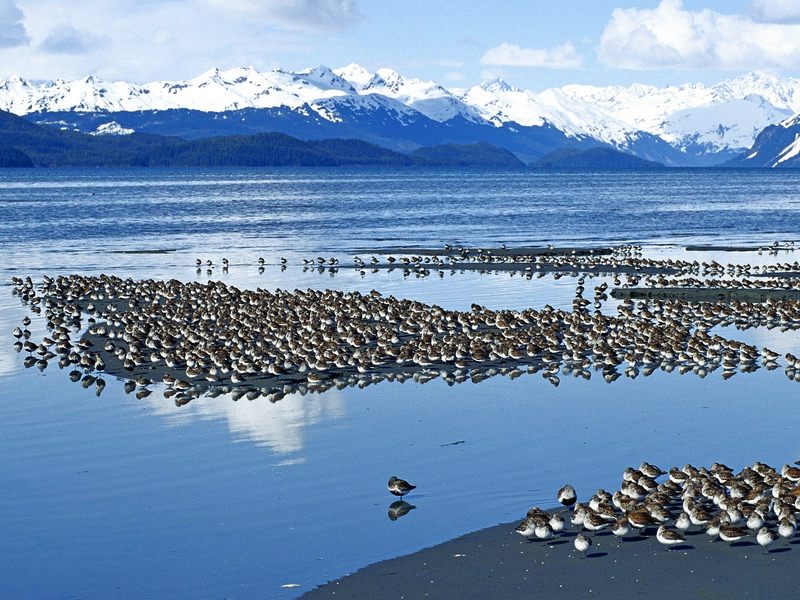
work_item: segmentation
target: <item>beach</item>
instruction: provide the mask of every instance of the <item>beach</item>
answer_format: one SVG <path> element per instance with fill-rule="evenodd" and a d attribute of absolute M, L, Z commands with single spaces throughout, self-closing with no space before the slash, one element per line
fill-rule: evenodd
<path fill-rule="evenodd" d="M 687 598 L 743 598 L 792 597 L 796 592 L 796 569 L 800 552 L 800 539 L 776 542 L 768 554 L 752 539 L 732 544 L 711 540 L 701 531 L 690 532 L 685 543 L 667 550 L 652 536 L 645 538 L 630 534 L 622 543 L 608 531 L 592 537 L 593 544 L 584 559 L 573 547 L 574 529 L 548 543 L 523 539 L 514 532 L 515 522 L 481 530 L 406 556 L 379 562 L 308 592 L 302 597 L 310 600 L 326 598 L 384 598 L 388 599 L 457 598 L 466 600 L 490 598 L 518 599 L 541 598 L 607 598 L 638 597 L 658 599 Z"/>

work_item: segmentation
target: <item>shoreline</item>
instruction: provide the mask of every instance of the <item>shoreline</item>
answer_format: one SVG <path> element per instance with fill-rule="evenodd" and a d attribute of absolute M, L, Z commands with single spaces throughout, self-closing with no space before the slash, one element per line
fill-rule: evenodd
<path fill-rule="evenodd" d="M 687 533 L 685 543 L 668 550 L 651 535 L 644 537 L 630 534 L 621 542 L 609 532 L 591 534 L 593 544 L 586 557 L 581 559 L 572 542 L 578 531 L 568 529 L 549 542 L 527 541 L 514 531 L 515 523 L 507 523 L 476 531 L 408 555 L 378 562 L 310 590 L 300 597 L 311 600 L 330 598 L 451 598 L 468 599 L 503 598 L 602 598 L 639 596 L 658 599 L 676 598 L 789 597 L 796 588 L 795 568 L 800 566 L 800 538 L 775 542 L 767 553 L 757 544 L 754 535 L 733 544 L 712 540 L 697 527 Z"/>

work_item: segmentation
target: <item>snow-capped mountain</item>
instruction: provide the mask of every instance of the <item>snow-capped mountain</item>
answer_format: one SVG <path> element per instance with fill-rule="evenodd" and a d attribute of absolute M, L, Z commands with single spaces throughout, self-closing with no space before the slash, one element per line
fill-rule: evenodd
<path fill-rule="evenodd" d="M 642 131 L 659 137 L 682 152 L 701 145 L 708 152 L 747 148 L 765 127 L 785 119 L 800 108 L 800 80 L 791 79 L 783 80 L 766 75 L 750 74 L 709 87 L 699 84 L 659 87 L 641 85 L 600 87 L 580 85 L 570 85 L 537 93 L 519 90 L 499 80 L 490 81 L 464 91 L 461 97 L 468 104 L 478 107 L 483 117 L 494 123 L 512 120 L 525 126 L 547 121 L 571 136 L 588 136 L 623 148 L 633 132 Z"/>
<path fill-rule="evenodd" d="M 414 146 L 420 137 L 437 141 L 487 141 L 535 157 L 539 142 L 516 143 L 532 131 L 552 137 L 554 129 L 573 143 L 605 144 L 670 164 L 706 164 L 727 159 L 752 146 L 761 131 L 800 112 L 800 81 L 755 72 L 711 86 L 700 84 L 658 87 L 643 85 L 598 87 L 574 84 L 537 92 L 519 89 L 499 79 L 489 80 L 468 89 L 448 89 L 435 82 L 409 78 L 389 69 L 368 70 L 354 64 L 334 70 L 321 66 L 296 72 L 279 69 L 261 72 L 252 67 L 213 69 L 186 81 L 158 81 L 141 85 L 122 82 L 107 82 L 92 76 L 72 81 L 33 82 L 16 77 L 0 81 L 0 109 L 43 123 L 66 122 L 83 131 L 97 131 L 103 124 L 114 122 L 119 128 L 160 133 L 157 123 L 171 123 L 170 135 L 198 136 L 237 132 L 237 126 L 252 131 L 255 123 L 300 136 L 315 137 L 311 124 L 326 135 L 366 137 L 391 147 Z M 177 110 L 185 121 L 190 113 L 193 124 L 180 129 L 177 116 L 168 112 Z M 398 134 L 400 127 L 422 128 L 426 132 Z M 379 121 L 381 131 L 364 132 Z M 159 122 L 143 114 L 160 112 Z M 292 126 L 276 126 L 281 119 Z"/>
<path fill-rule="evenodd" d="M 351 83 L 358 86 L 359 94 L 377 94 L 395 99 L 416 110 L 433 120 L 440 122 L 445 122 L 457 116 L 461 116 L 476 123 L 483 121 L 477 109 L 465 103 L 443 87 L 434 82 L 405 78 L 393 70 L 384 68 L 379 69 L 363 84 L 365 70 L 358 70 L 357 65 L 351 65 L 340 72 L 344 78 L 349 69 L 357 79 Z"/>
<path fill-rule="evenodd" d="M 764 129 L 757 137 L 751 149 L 740 158 L 730 162 L 729 166 L 776 168 L 793 167 L 800 167 L 800 112 L 776 125 L 772 125 Z"/>

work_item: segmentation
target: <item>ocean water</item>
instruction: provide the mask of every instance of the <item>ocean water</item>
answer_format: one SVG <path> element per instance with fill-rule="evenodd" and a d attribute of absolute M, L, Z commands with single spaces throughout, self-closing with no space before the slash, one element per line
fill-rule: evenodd
<path fill-rule="evenodd" d="M 393 245 L 492 244 L 603 245 L 632 242 L 644 244 L 645 255 L 759 263 L 798 260 L 793 251 L 772 257 L 754 252 L 686 252 L 686 244 L 758 244 L 800 239 L 800 172 L 669 170 L 652 173 L 581 173 L 356 169 L 82 170 L 0 172 L 0 565 L 0 598 L 289 598 L 373 562 L 413 551 L 479 528 L 521 517 L 531 505 L 554 506 L 554 490 L 569 481 L 585 494 L 617 484 L 623 468 L 647 460 L 664 466 L 722 461 L 738 467 L 759 460 L 779 465 L 799 459 L 797 385 L 779 370 L 737 375 L 725 382 L 717 372 L 704 379 L 660 372 L 612 383 L 563 377 L 557 389 L 537 374 L 450 386 L 444 381 L 391 383 L 287 397 L 279 402 L 200 398 L 180 408 L 157 392 L 139 401 L 112 379 L 100 397 L 68 380 L 65 370 L 25 368 L 10 333 L 29 312 L 11 293 L 10 277 L 103 272 L 139 278 L 218 279 L 240 287 L 370 289 L 462 310 L 474 302 L 496 309 L 571 305 L 576 280 L 465 272 L 420 278 L 399 271 L 361 274 L 344 268 L 335 273 L 303 269 L 303 257 L 362 255 Z M 420 486 L 407 500 L 417 508 L 394 522 L 386 514 L 394 499 L 384 487 L 393 473 Z M 797 332 L 732 330 L 726 334 L 784 351 L 800 350 Z M 218 265 L 224 256 L 232 263 L 227 272 L 194 268 L 197 257 Z M 33 336 L 44 334 L 42 319 L 34 316 Z M 259 273 L 257 258 L 268 263 Z"/>

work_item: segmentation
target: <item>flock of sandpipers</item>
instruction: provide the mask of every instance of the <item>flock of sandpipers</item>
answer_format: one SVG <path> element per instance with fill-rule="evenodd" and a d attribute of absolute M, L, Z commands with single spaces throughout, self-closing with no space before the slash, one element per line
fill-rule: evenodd
<path fill-rule="evenodd" d="M 714 463 L 708 468 L 697 468 L 689 464 L 664 471 L 652 464 L 642 463 L 638 468 L 625 468 L 619 489 L 611 493 L 600 488 L 587 501 L 579 502 L 577 493 L 571 485 L 566 485 L 557 492 L 557 501 L 572 510 L 567 520 L 557 512 L 552 513 L 537 507 L 531 508 L 515 530 L 529 540 L 551 541 L 571 527 L 580 532 L 574 539 L 574 547 L 584 555 L 592 545 L 591 534 L 608 530 L 622 542 L 633 532 L 641 537 L 655 534 L 657 541 L 668 549 L 685 543 L 687 534 L 704 532 L 713 540 L 720 539 L 731 544 L 752 538 L 767 551 L 768 547 L 783 537 L 787 542 L 796 534 L 798 513 L 800 509 L 800 468 L 787 464 L 778 470 L 759 461 L 737 473 L 724 464 Z"/>
<path fill-rule="evenodd" d="M 679 299 L 621 301 L 614 315 L 605 314 L 583 297 L 586 275 L 579 275 L 572 309 L 492 310 L 474 303 L 469 311 L 446 310 L 440 306 L 386 296 L 374 291 L 366 294 L 331 290 L 245 290 L 217 281 L 184 283 L 176 280 L 127 279 L 105 275 L 44 277 L 38 284 L 27 278 L 13 277 L 14 293 L 36 313 L 44 312 L 49 334 L 37 342 L 30 339 L 29 318 L 14 330 L 16 350 L 28 352 L 25 364 L 43 369 L 56 357 L 60 367 L 72 367 L 70 378 L 100 392 L 105 385 L 104 373 L 127 379 L 125 390 L 144 397 L 154 382 L 166 383 L 165 394 L 181 406 L 202 394 L 218 395 L 229 391 L 235 398 L 264 396 L 275 402 L 290 392 L 316 391 L 411 377 L 422 382 L 441 377 L 451 384 L 469 380 L 476 382 L 496 374 L 539 373 L 556 387 L 565 374 L 588 379 L 598 371 L 607 382 L 662 370 L 705 376 L 718 369 L 726 380 L 737 373 L 784 367 L 787 377 L 800 381 L 800 359 L 714 333 L 716 327 L 799 329 L 800 302 L 793 300 L 691 302 Z M 614 261 L 640 274 L 647 269 L 740 275 L 753 272 L 756 267 L 640 258 L 636 247 L 625 247 L 610 255 L 559 256 L 557 260 Z M 800 265 L 789 263 L 760 268 L 760 272 L 800 273 Z M 594 287 L 595 303 L 607 297 L 608 283 Z M 764 281 L 793 285 L 794 279 L 783 277 Z M 519 256 L 498 256 L 504 260 L 518 260 Z M 625 275 L 638 278 L 656 275 Z"/>

